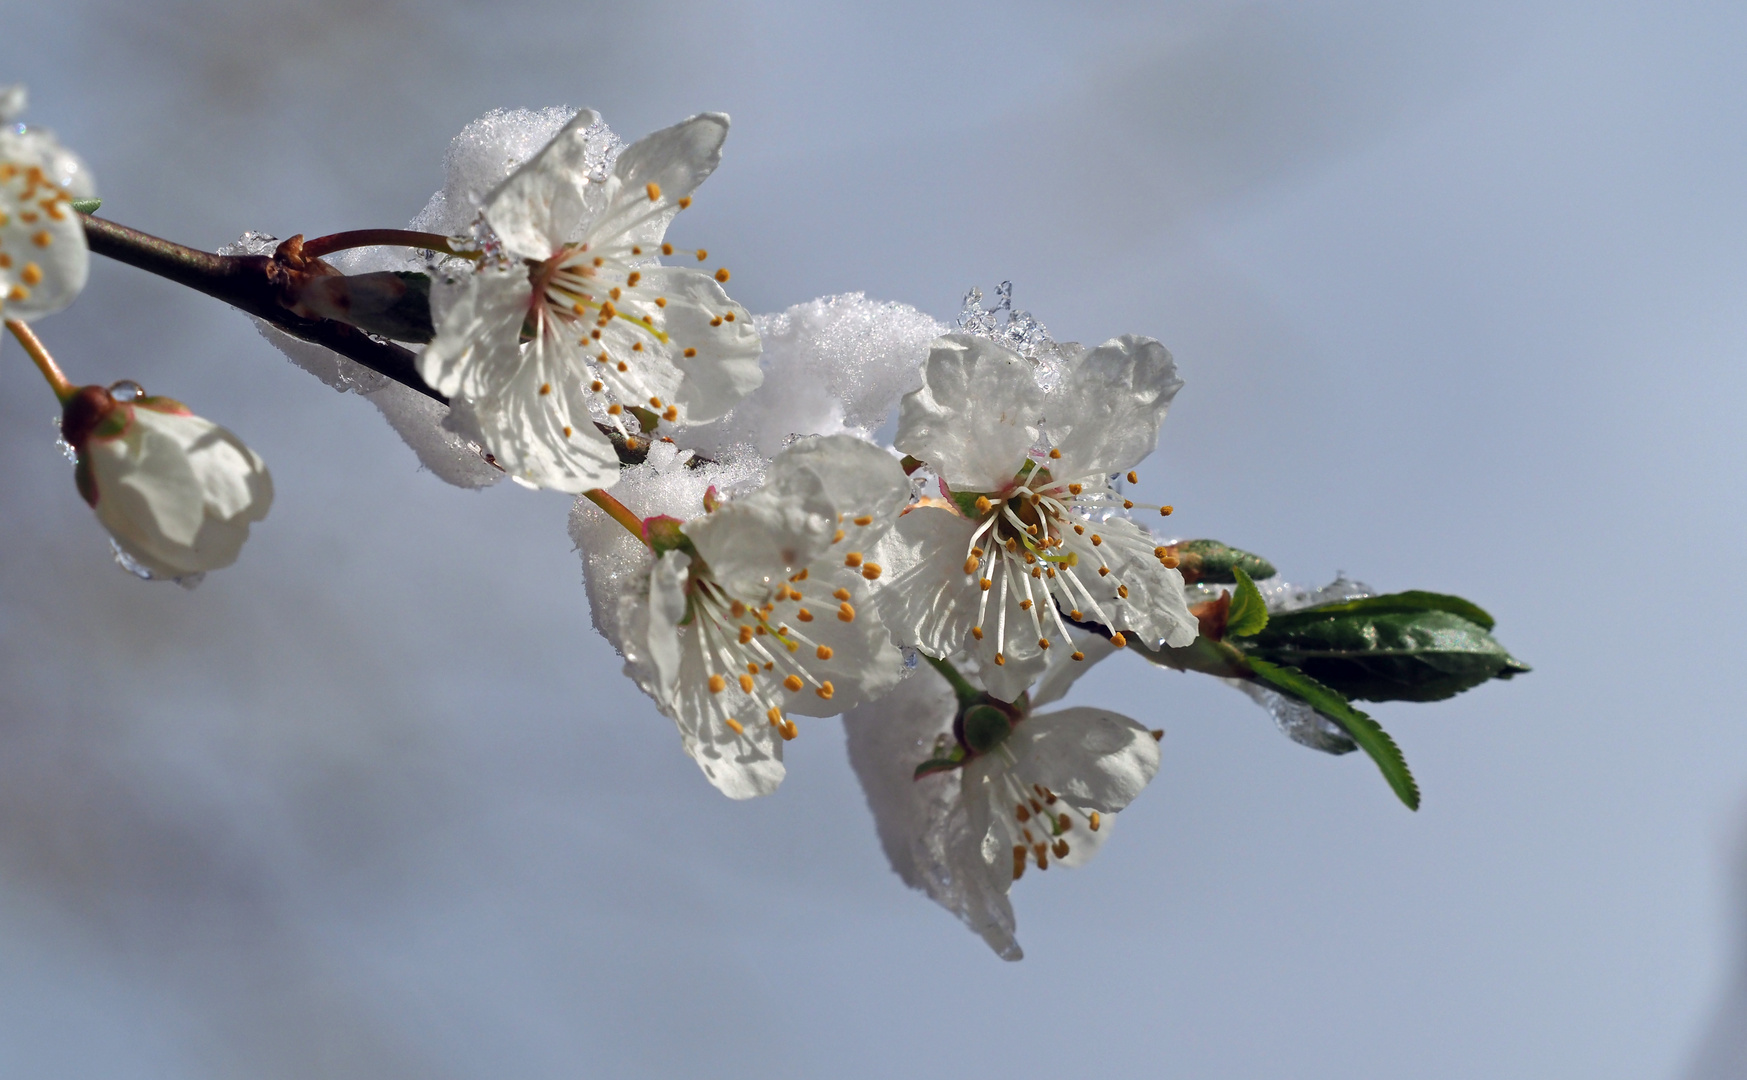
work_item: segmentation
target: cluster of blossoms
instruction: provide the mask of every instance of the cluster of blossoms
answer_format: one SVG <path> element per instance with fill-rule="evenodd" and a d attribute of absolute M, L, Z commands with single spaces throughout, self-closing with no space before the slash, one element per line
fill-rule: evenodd
<path fill-rule="evenodd" d="M 461 132 L 450 152 L 448 182 L 409 228 L 284 242 L 247 233 L 233 252 L 263 267 L 297 320 L 329 319 L 423 346 L 397 384 L 350 359 L 261 325 L 296 361 L 337 387 L 369 394 L 435 473 L 465 487 L 499 478 L 577 496 L 571 522 L 596 623 L 711 784 L 733 800 L 771 794 L 784 779 L 783 745 L 802 733 L 797 718 L 844 716 L 851 755 L 895 871 L 966 921 L 1001 957 L 1019 958 L 1009 891 L 1026 872 L 1084 864 L 1108 839 L 1112 821 L 1157 775 L 1163 732 L 1099 707 L 1033 711 L 1062 697 L 1090 665 L 1130 646 L 1156 661 L 1225 676 L 1253 673 L 1224 639 L 1228 618 L 1252 634 L 1262 605 L 1185 582 L 1178 544 L 1149 530 L 1173 510 L 1128 497 L 1182 381 L 1160 342 L 1126 334 L 1092 348 L 1054 341 L 1003 292 L 1004 324 L 974 294 L 956 330 L 905 307 L 844 295 L 756 318 L 726 294 L 727 269 L 706 270 L 707 250 L 678 253 L 666 234 L 720 160 L 729 118 L 702 113 L 625 147 L 591 111 L 490 114 Z M 0 96 L 0 314 L 58 393 L 77 486 L 133 572 L 187 583 L 235 561 L 252 525 L 267 514 L 273 486 L 262 460 L 228 431 L 132 384 L 74 387 L 25 324 L 67 306 L 86 281 L 89 173 L 46 132 L 14 123 L 23 95 Z M 1318 707 L 1235 677 L 1297 740 L 1338 753 L 1356 743 Z M 425 283 L 414 316 L 369 322 L 406 298 L 409 280 Z M 896 410 L 895 435 L 875 437 Z"/>

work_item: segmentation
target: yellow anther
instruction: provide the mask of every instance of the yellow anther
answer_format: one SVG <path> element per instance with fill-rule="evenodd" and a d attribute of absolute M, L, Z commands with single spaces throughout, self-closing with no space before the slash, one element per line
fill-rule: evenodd
<path fill-rule="evenodd" d="M 628 275 L 626 283 L 627 287 L 635 287 L 639 282 L 641 277 L 640 272 L 634 271 Z"/>
<path fill-rule="evenodd" d="M 747 673 L 751 675 L 756 675 L 760 669 L 758 664 L 755 662 L 749 662 L 747 665 Z"/>
<path fill-rule="evenodd" d="M 809 609 L 801 608 L 797 612 L 797 619 L 802 622 L 809 622 L 813 621 L 814 617 L 813 613 Z"/>
<path fill-rule="evenodd" d="M 662 246 L 662 254 L 664 255 L 671 256 L 674 251 L 673 245 L 669 243 L 664 243 Z"/>
<path fill-rule="evenodd" d="M 746 613 L 747 609 L 746 605 L 741 600 L 734 600 L 731 604 L 730 610 L 733 617 L 737 618 L 741 617 Z"/>
<path fill-rule="evenodd" d="M 746 644 L 751 642 L 754 636 L 752 626 L 743 623 L 740 627 L 738 637 L 739 643 Z"/>
<path fill-rule="evenodd" d="M 1132 501 L 1124 499 L 1123 506 L 1125 510 L 1132 510 L 1135 504 Z"/>
<path fill-rule="evenodd" d="M 1033 602 L 1031 599 L 1021 600 L 1020 604 L 1021 610 L 1029 610 L 1033 606 Z"/>
<path fill-rule="evenodd" d="M 855 617 L 855 611 L 851 604 L 845 602 L 840 605 L 838 613 L 839 620 L 845 622 L 852 622 Z"/>
<path fill-rule="evenodd" d="M 1058 859 L 1065 858 L 1069 853 L 1070 848 L 1066 840 L 1056 840 L 1051 849 Z"/>
<path fill-rule="evenodd" d="M 1077 650 L 1071 654 L 1071 659 L 1075 661 L 1084 661 L 1085 657 L 1084 653 Z"/>
<path fill-rule="evenodd" d="M 1166 568 L 1171 569 L 1177 568 L 1179 564 L 1179 560 L 1174 557 L 1168 557 L 1161 560 L 1162 565 Z"/>
<path fill-rule="evenodd" d="M 604 259 L 598 256 L 593 259 L 593 266 L 598 268 L 604 265 Z"/>
<path fill-rule="evenodd" d="M 711 693 L 720 693 L 724 691 L 727 685 L 724 677 L 720 674 L 711 674 L 708 681 L 709 689 Z"/>
<path fill-rule="evenodd" d="M 1110 571 L 1108 565 L 1101 565 L 1098 569 L 1099 577 L 1107 576 Z"/>
<path fill-rule="evenodd" d="M 616 301 L 620 299 L 622 294 L 621 289 L 615 286 L 609 292 L 611 299 Z"/>
<path fill-rule="evenodd" d="M 1160 507 L 1160 512 L 1161 516 L 1169 516 L 1174 512 L 1174 507 L 1168 505 Z"/>
<path fill-rule="evenodd" d="M 968 575 L 975 573 L 979 567 L 980 563 L 977 557 L 971 556 L 966 559 L 964 566 L 964 573 Z"/>
<path fill-rule="evenodd" d="M 767 711 L 767 719 L 772 726 L 780 726 L 783 720 L 783 717 L 780 708 L 772 707 Z"/>
<path fill-rule="evenodd" d="M 1091 539 L 1092 544 L 1096 547 L 1102 545 L 1102 539 L 1100 535 L 1096 534 L 1092 534 Z"/>
<path fill-rule="evenodd" d="M 550 383 L 543 383 L 539 389 L 539 394 L 543 396 L 550 394 L 552 389 Z"/>
<path fill-rule="evenodd" d="M 633 352 L 639 352 L 643 351 L 643 346 L 641 342 L 633 342 L 632 349 Z"/>
<path fill-rule="evenodd" d="M 1006 662 L 1003 653 L 997 653 L 995 657 L 995 662 L 997 666 L 1004 666 Z"/>
<path fill-rule="evenodd" d="M 849 601 L 851 594 L 846 588 L 839 588 L 832 593 L 833 597 L 841 601 Z"/>
<path fill-rule="evenodd" d="M 590 383 L 589 389 L 593 392 L 601 392 L 604 388 L 604 383 L 598 380 L 595 380 Z"/>
<path fill-rule="evenodd" d="M 1163 729 L 1153 729 L 1150 733 L 1156 741 L 1161 741 L 1165 733 Z"/>
<path fill-rule="evenodd" d="M 1074 524 L 1074 530 L 1077 535 L 1083 535 L 1085 531 L 1084 526 L 1079 524 Z"/>
<path fill-rule="evenodd" d="M 622 405 L 616 404 L 609 405 L 607 411 L 609 415 L 621 415 L 623 411 Z"/>
<path fill-rule="evenodd" d="M 831 681 L 827 680 L 822 682 L 815 692 L 818 697 L 825 700 L 831 699 L 834 694 L 834 687 Z"/>
<path fill-rule="evenodd" d="M 979 495 L 974 503 L 977 512 L 981 514 L 988 513 L 992 507 L 991 501 L 985 496 Z"/>
<path fill-rule="evenodd" d="M 24 284 L 34 287 L 42 282 L 43 274 L 37 263 L 27 262 L 21 271 L 20 277 Z"/>
<path fill-rule="evenodd" d="M 659 397 L 653 396 L 648 399 L 648 403 L 651 408 L 658 409 L 663 407 Z"/>
<path fill-rule="evenodd" d="M 660 198 L 661 192 L 659 185 L 655 182 L 651 182 L 646 185 L 646 192 L 650 201 L 656 201 Z"/>
<path fill-rule="evenodd" d="M 706 249 L 700 249 L 696 249 L 696 257 L 699 262 L 706 260 L 708 254 Z"/>
<path fill-rule="evenodd" d="M 971 629 L 971 633 L 976 640 L 982 640 L 984 636 L 984 632 L 980 626 L 973 626 Z"/>
<path fill-rule="evenodd" d="M 616 363 L 616 369 L 621 372 L 628 371 L 628 364 L 622 360 Z"/>
<path fill-rule="evenodd" d="M 744 735 L 744 728 L 738 721 L 731 717 L 725 719 L 725 724 L 738 735 Z"/>
<path fill-rule="evenodd" d="M 1118 594 L 1120 598 L 1126 599 L 1128 596 L 1128 591 L 1125 585 L 1118 585 Z"/>
<path fill-rule="evenodd" d="M 676 406 L 669 406 L 662 414 L 663 419 L 672 422 L 677 421 L 679 413 Z"/>
<path fill-rule="evenodd" d="M 1088 817 L 1089 828 L 1093 831 L 1098 831 L 1101 823 L 1101 815 L 1096 811 L 1092 811 Z"/>
<path fill-rule="evenodd" d="M 1112 634 L 1110 638 L 1112 645 L 1118 648 L 1126 648 L 1127 640 L 1123 633 L 1119 631 Z"/>
<path fill-rule="evenodd" d="M 843 540 L 845 533 L 843 529 L 837 529 L 834 534 L 832 542 L 834 544 Z"/>
<path fill-rule="evenodd" d="M 567 425 L 563 429 L 563 434 L 567 439 L 572 437 L 573 429 Z"/>
<path fill-rule="evenodd" d="M 754 684 L 752 676 L 747 674 L 741 674 L 738 679 L 741 688 L 744 692 L 749 694 L 752 692 Z"/>
<path fill-rule="evenodd" d="M 658 297 L 655 301 L 658 308 L 664 308 L 667 304 L 667 299 L 664 297 Z"/>
<path fill-rule="evenodd" d="M 714 279 L 719 283 L 726 283 L 730 278 L 730 272 L 725 268 L 719 268 L 714 275 Z"/>
<path fill-rule="evenodd" d="M 786 741 L 791 741 L 798 736 L 798 728 L 792 720 L 784 719 L 778 728 L 780 736 Z"/>
<path fill-rule="evenodd" d="M 1050 639 L 1044 638 L 1040 638 L 1038 642 L 1040 650 L 1041 649 L 1047 650 L 1051 645 Z"/>
<path fill-rule="evenodd" d="M 638 256 L 642 254 L 642 250 L 640 246 L 633 246 L 632 253 L 634 256 Z"/>
<path fill-rule="evenodd" d="M 1138 483 L 1138 474 L 1134 471 L 1129 471 L 1127 474 L 1127 479 L 1129 483 Z"/>
<path fill-rule="evenodd" d="M 808 568 L 802 568 L 798 573 L 791 577 L 790 581 L 803 581 L 807 580 L 809 576 L 809 572 Z"/>
<path fill-rule="evenodd" d="M 28 299 L 30 294 L 28 289 L 20 285 L 15 285 L 7 295 L 7 299 L 15 301 L 22 301 Z"/>
<path fill-rule="evenodd" d="M 34 245 L 40 248 L 46 248 L 50 246 L 52 242 L 52 235 L 46 230 L 41 230 L 31 237 Z"/>
<path fill-rule="evenodd" d="M 869 562 L 864 565 L 861 572 L 864 579 L 870 580 L 875 580 L 879 578 L 883 571 L 882 567 L 878 564 Z"/>
<path fill-rule="evenodd" d="M 844 562 L 845 566 L 853 568 L 861 565 L 863 560 L 862 554 L 859 552 L 852 551 L 845 554 Z"/>
<path fill-rule="evenodd" d="M 696 356 L 696 349 L 693 347 L 688 347 L 683 350 L 683 355 L 688 358 Z"/>
<path fill-rule="evenodd" d="M 852 519 L 857 526 L 866 526 L 872 523 L 873 519 L 871 515 L 861 515 Z"/>
<path fill-rule="evenodd" d="M 1051 459 L 1058 459 L 1062 456 L 1059 448 L 1051 448 L 1048 455 Z"/>
<path fill-rule="evenodd" d="M 819 660 L 830 660 L 833 654 L 833 650 L 829 646 L 819 645 L 816 650 L 816 655 Z"/>
<path fill-rule="evenodd" d="M 988 591 L 992 586 L 992 580 L 986 577 L 981 579 L 979 583 L 982 591 Z"/>
<path fill-rule="evenodd" d="M 689 208 L 692 202 L 692 198 L 689 196 L 684 196 L 678 200 L 678 204 L 681 209 Z"/>
<path fill-rule="evenodd" d="M 724 321 L 732 322 L 736 320 L 736 314 L 732 311 L 728 311 L 723 315 Z M 725 282 L 727 273 L 726 269 L 718 272 L 721 276 L 717 279 Z"/>
<path fill-rule="evenodd" d="M 1016 881 L 1022 877 L 1027 865 L 1027 848 L 1023 845 L 1016 845 L 1013 852 L 1014 856 L 1012 878 Z"/>
<path fill-rule="evenodd" d="M 797 692 L 801 690 L 804 684 L 802 679 L 797 675 L 791 674 L 785 678 L 783 685 L 791 692 Z"/>
<path fill-rule="evenodd" d="M 1015 816 L 1018 822 L 1023 823 L 1029 820 L 1031 816 L 1030 810 L 1022 803 L 1016 804 L 1015 811 Z"/>
<path fill-rule="evenodd" d="M 712 327 L 719 327 L 723 321 L 720 315 L 712 318 L 709 325 Z"/>

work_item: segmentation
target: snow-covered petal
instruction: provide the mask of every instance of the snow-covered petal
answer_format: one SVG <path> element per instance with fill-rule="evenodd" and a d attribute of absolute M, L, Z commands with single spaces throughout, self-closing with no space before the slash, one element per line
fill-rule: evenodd
<path fill-rule="evenodd" d="M 955 333 L 937 339 L 924 366 L 924 386 L 903 398 L 894 447 L 927 462 L 957 492 L 993 492 L 1010 485 L 1038 437 L 1038 426 L 1044 397 L 1029 361 L 985 338 Z"/>
<path fill-rule="evenodd" d="M 961 798 L 961 776 L 957 770 L 914 778 L 915 766 L 932 756 L 937 738 L 949 738 L 956 702 L 945 680 L 930 669 L 913 674 L 888 695 L 844 714 L 849 760 L 862 786 L 882 847 L 895 873 L 907 886 L 923 892 L 962 921 L 1005 960 L 1020 960 L 1024 955 L 1015 938 L 1015 917 L 1008 895 L 1010 880 L 992 885 L 986 872 L 955 862 L 952 853 L 961 850 L 970 828 L 966 808 Z"/>
<path fill-rule="evenodd" d="M 81 442 L 81 466 L 91 476 L 94 511 L 121 549 L 149 571 L 167 578 L 182 577 L 234 564 L 254 522 L 265 518 L 273 498 L 272 480 L 260 458 L 232 433 L 167 399 L 147 398 L 116 406 L 120 414 L 114 422 Z"/>
<path fill-rule="evenodd" d="M 590 109 L 582 109 L 570 120 L 544 148 L 500 185 L 486 200 L 482 213 L 509 253 L 520 258 L 543 261 L 557 253 L 604 203 L 605 195 L 592 190 L 598 187 L 590 177 L 588 160 L 600 115 Z"/>
<path fill-rule="evenodd" d="M 1053 466 L 1060 476 L 1074 478 L 1130 470 L 1156 448 L 1158 433 L 1174 395 L 1184 386 L 1170 353 L 1157 340 L 1124 334 L 1105 343 L 1068 367 L 1065 379 L 1047 403 L 1044 433 L 1062 456 Z"/>

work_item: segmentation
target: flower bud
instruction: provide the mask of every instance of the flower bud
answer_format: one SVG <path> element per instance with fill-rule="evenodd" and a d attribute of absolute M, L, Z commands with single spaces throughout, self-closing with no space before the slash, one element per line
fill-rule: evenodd
<path fill-rule="evenodd" d="M 232 565 L 248 535 L 250 524 L 265 517 L 273 497 L 271 478 L 262 460 L 229 431 L 190 412 L 184 405 L 169 398 L 137 396 L 123 402 L 102 386 L 86 386 L 67 401 L 62 418 L 63 437 L 77 452 L 76 486 L 123 553 L 152 574 L 175 579 Z"/>

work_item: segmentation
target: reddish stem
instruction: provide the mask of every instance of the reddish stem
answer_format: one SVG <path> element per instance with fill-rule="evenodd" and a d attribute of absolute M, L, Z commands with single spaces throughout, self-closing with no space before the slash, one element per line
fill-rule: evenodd
<path fill-rule="evenodd" d="M 596 488 L 583 492 L 583 496 L 588 499 L 626 529 L 641 542 L 648 543 L 643 520 L 603 489 Z"/>
<path fill-rule="evenodd" d="M 420 248 L 463 257 L 476 257 L 476 253 L 457 251 L 450 245 L 449 238 L 438 234 L 398 229 L 366 229 L 341 232 L 319 237 L 303 242 L 301 252 L 305 258 L 316 259 L 337 251 L 370 246 L 394 246 Z"/>
<path fill-rule="evenodd" d="M 6 319 L 4 325 L 19 341 L 50 385 L 58 400 L 64 405 L 76 393 L 76 389 L 55 362 L 42 343 L 24 321 Z"/>

